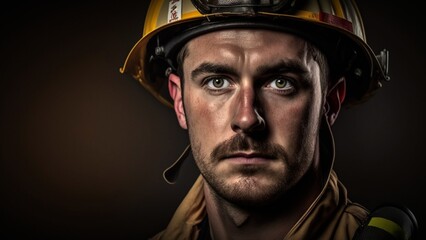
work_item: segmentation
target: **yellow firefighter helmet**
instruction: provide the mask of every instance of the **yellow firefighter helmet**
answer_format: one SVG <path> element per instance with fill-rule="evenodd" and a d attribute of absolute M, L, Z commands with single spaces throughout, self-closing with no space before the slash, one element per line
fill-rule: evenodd
<path fill-rule="evenodd" d="M 135 78 L 162 103 L 168 106 L 172 106 L 172 100 L 168 94 L 167 77 L 169 73 L 177 68 L 176 56 L 184 44 L 192 38 L 211 31 L 234 28 L 257 28 L 288 32 L 301 36 L 319 48 L 326 55 L 330 67 L 331 79 L 345 76 L 347 88 L 346 98 L 343 104 L 349 106 L 357 104 L 366 100 L 381 86 L 383 81 L 388 81 L 388 61 L 389 55 L 387 50 L 383 50 L 376 56 L 367 43 L 362 18 L 356 4 L 353 0 L 152 0 L 147 11 L 143 34 L 141 38 L 130 51 L 124 64 L 120 71 L 131 75 Z"/>

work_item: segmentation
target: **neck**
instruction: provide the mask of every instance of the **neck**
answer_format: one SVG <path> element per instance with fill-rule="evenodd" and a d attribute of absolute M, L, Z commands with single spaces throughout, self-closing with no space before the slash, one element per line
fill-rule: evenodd
<path fill-rule="evenodd" d="M 209 217 L 211 232 L 215 239 L 243 239 L 247 240 L 252 239 L 282 239 L 290 230 L 311 205 L 319 194 L 323 186 L 322 176 L 318 172 L 316 167 L 312 167 L 305 175 L 298 184 L 281 198 L 266 206 L 258 207 L 242 207 L 229 202 L 217 195 L 211 187 L 207 184 L 204 185 L 207 212 Z"/>

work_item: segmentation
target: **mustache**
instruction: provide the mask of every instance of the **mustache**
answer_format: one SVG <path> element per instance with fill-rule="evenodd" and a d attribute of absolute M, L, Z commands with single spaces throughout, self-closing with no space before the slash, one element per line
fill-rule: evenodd
<path fill-rule="evenodd" d="M 229 139 L 224 141 L 216 146 L 213 150 L 210 155 L 211 159 L 219 160 L 230 157 L 233 154 L 244 151 L 249 151 L 267 158 L 287 159 L 287 154 L 284 148 L 280 145 L 264 141 L 259 141 L 245 135 L 238 134 L 233 137 Z"/>

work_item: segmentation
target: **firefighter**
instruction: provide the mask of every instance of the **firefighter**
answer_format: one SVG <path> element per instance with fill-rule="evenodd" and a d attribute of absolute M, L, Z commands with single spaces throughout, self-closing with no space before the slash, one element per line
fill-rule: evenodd
<path fill-rule="evenodd" d="M 368 100 L 388 79 L 388 53 L 385 49 L 376 55 L 367 43 L 361 16 L 355 2 L 351 0 L 173 0 L 156 0 L 151 2 L 147 13 L 142 37 L 131 50 L 120 72 L 134 76 L 158 100 L 175 111 L 179 125 L 188 131 L 190 144 L 179 159 L 163 173 L 167 182 L 174 182 L 183 160 L 191 154 L 201 174 L 176 211 L 167 227 L 152 238 L 159 239 L 352 239 L 357 228 L 368 218 L 368 209 L 347 199 L 347 191 L 333 170 L 334 156 L 334 142 L 331 129 L 342 107 L 350 107 Z"/>

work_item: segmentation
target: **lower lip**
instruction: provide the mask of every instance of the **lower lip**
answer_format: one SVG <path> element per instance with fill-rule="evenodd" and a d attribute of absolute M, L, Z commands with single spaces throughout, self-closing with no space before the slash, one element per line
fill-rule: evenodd
<path fill-rule="evenodd" d="M 254 157 L 253 158 L 239 157 L 233 157 L 235 158 L 231 158 L 225 159 L 228 161 L 237 164 L 264 164 L 270 162 L 270 159 Z"/>

